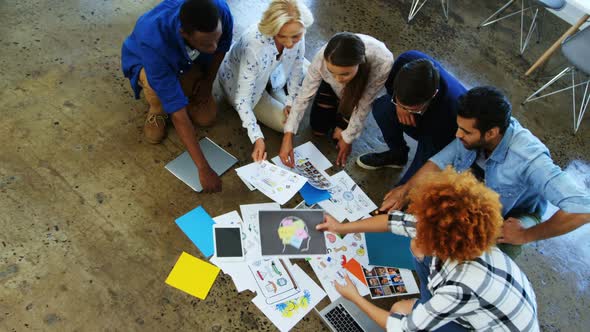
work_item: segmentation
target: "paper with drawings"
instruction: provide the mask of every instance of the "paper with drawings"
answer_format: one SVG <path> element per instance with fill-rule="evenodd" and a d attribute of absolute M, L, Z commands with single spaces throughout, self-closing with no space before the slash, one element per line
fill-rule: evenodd
<path fill-rule="evenodd" d="M 262 259 L 251 262 L 248 265 L 251 274 L 257 285 L 256 291 L 258 295 L 264 296 L 267 304 L 273 304 L 285 300 L 298 294 L 300 291 L 287 268 L 285 263 L 281 259 L 275 258 L 270 259 Z"/>
<path fill-rule="evenodd" d="M 300 160 L 300 161 L 306 159 L 312 161 L 315 166 L 320 170 L 324 171 L 332 166 L 332 164 L 320 151 L 312 142 L 307 142 L 294 148 L 294 153 L 295 161 Z M 278 155 L 270 160 L 278 166 L 283 168 L 290 169 L 281 162 L 281 161 Z"/>
<path fill-rule="evenodd" d="M 318 203 L 324 210 L 340 222 L 347 218 L 350 221 L 356 221 L 360 219 L 364 216 L 377 209 L 377 207 L 363 191 L 345 171 L 341 171 L 330 178 L 334 186 L 328 190 L 332 196 L 329 200 L 325 200 Z"/>
<path fill-rule="evenodd" d="M 342 267 L 352 258 L 354 258 L 365 267 L 364 262 L 368 262 L 368 256 L 366 252 L 366 245 L 364 242 L 364 234 L 360 233 L 349 234 L 345 237 L 341 238 L 333 233 L 325 232 L 326 242 L 328 248 L 329 254 L 324 256 L 314 258 L 309 261 L 311 266 L 331 301 L 334 301 L 340 297 L 333 284 L 334 281 L 344 284 L 344 275 L 348 274 L 362 296 L 369 294 L 369 290 L 362 281 L 359 280 L 351 273 Z"/>
<path fill-rule="evenodd" d="M 259 210 L 276 210 L 280 209 L 280 205 L 276 203 L 261 203 L 259 204 L 252 204 L 240 205 L 240 209 L 244 224 L 243 228 L 244 234 L 244 238 L 243 242 L 246 255 L 246 260 L 253 260 L 261 257 L 260 246 L 260 233 L 258 228 L 259 226 Z"/>
<path fill-rule="evenodd" d="M 278 203 L 282 205 L 291 199 L 303 186 L 308 181 L 304 177 L 285 169 L 283 169 L 266 161 L 260 162 L 255 162 L 237 169 L 236 170 L 239 176 L 262 192 L 264 194 Z"/>
<path fill-rule="evenodd" d="M 278 329 L 282 332 L 290 330 L 322 300 L 327 295 L 298 265 L 292 265 L 290 268 L 293 278 L 296 282 L 300 293 L 288 299 L 272 305 L 267 304 L 264 296 L 260 295 L 256 296 L 252 301 Z"/>
<path fill-rule="evenodd" d="M 242 177 L 241 177 L 238 172 L 238 176 L 247 187 L 250 191 L 253 191 L 257 189 L 253 186 L 247 181 Z"/>
<path fill-rule="evenodd" d="M 240 292 L 247 290 L 256 291 L 257 287 L 255 280 L 251 277 L 249 277 L 249 271 L 247 262 L 219 262 L 216 256 L 211 256 L 210 262 L 218 267 L 226 274 L 230 275 L 235 285 L 237 291 Z"/>

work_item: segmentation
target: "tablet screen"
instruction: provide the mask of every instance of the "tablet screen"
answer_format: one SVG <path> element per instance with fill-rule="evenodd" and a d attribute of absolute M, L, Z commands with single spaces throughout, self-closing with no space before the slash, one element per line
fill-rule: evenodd
<path fill-rule="evenodd" d="M 216 253 L 217 257 L 242 257 L 243 255 L 242 251 L 241 236 L 241 232 L 239 226 L 234 228 L 215 228 L 215 235 Z"/>

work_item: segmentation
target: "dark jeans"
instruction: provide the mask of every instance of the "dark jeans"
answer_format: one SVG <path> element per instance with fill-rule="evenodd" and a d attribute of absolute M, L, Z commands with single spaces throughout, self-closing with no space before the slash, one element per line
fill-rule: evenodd
<path fill-rule="evenodd" d="M 328 134 L 338 127 L 343 130 L 347 128 L 348 124 L 348 121 L 338 110 L 340 100 L 329 84 L 324 81 L 322 81 L 319 87 L 314 100 L 312 104 L 310 116 L 310 124 L 313 131 L 324 134 Z"/>
<path fill-rule="evenodd" d="M 419 278 L 420 286 L 420 299 L 415 303 L 414 308 L 419 304 L 423 304 L 427 302 L 432 298 L 432 294 L 429 290 L 427 286 L 430 269 L 430 265 L 432 261 L 432 257 L 424 257 L 423 261 L 421 262 L 414 258 L 414 262 L 415 268 Z M 469 330 L 459 324 L 454 322 L 450 322 L 433 331 L 442 332 L 464 332 Z"/>
<path fill-rule="evenodd" d="M 398 185 L 405 184 L 428 160 L 431 157 L 439 151 L 432 142 L 432 137 L 427 137 L 418 133 L 417 127 L 408 126 L 404 125 L 399 122 L 393 105 L 391 102 L 391 95 L 387 94 L 375 100 L 373 104 L 372 113 L 381 131 L 385 141 L 391 151 L 396 154 L 407 155 L 410 150 L 403 136 L 404 133 L 416 140 L 418 143 L 417 149 L 412 163 L 404 174 Z"/>

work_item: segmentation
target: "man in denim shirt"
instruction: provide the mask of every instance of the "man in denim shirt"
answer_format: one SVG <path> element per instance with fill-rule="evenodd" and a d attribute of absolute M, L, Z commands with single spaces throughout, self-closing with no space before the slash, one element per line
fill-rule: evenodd
<path fill-rule="evenodd" d="M 142 89 L 150 107 L 144 127 L 145 140 L 153 144 L 161 143 L 166 134 L 166 119 L 170 117 L 180 139 L 185 146 L 198 169 L 200 182 L 205 192 L 216 192 L 221 190 L 221 182 L 204 157 L 197 141 L 195 126 L 209 126 L 215 121 L 217 109 L 212 94 L 212 85 L 225 54 L 231 46 L 233 21 L 229 8 L 223 0 L 165 0 L 138 19 L 133 31 L 124 42 L 122 48 L 122 68 L 125 75 L 129 79 L 137 99 Z"/>
<path fill-rule="evenodd" d="M 428 161 L 407 183 L 392 190 L 385 197 L 381 210 L 399 210 L 407 204 L 407 193 L 421 176 L 430 172 L 437 172 L 451 164 L 459 172 L 470 170 L 488 186 L 499 194 L 503 209 L 502 213 L 505 219 L 501 236 L 498 240 L 501 248 L 513 257 L 519 254 L 521 244 L 549 238 L 567 233 L 589 222 L 590 218 L 590 195 L 582 190 L 571 177 L 554 164 L 545 145 L 511 117 L 511 104 L 500 91 L 492 87 L 478 87 L 472 89 L 460 98 L 457 120 L 458 128 L 455 140 Z M 545 211 L 549 201 L 560 209 L 554 215 L 543 223 L 529 222 L 533 220 L 539 221 L 540 217 Z"/>

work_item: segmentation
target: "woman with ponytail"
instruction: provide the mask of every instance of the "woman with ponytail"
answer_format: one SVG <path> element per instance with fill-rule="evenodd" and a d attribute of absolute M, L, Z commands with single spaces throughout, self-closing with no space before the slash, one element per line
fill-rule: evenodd
<path fill-rule="evenodd" d="M 292 106 L 284 127 L 284 135 L 279 155 L 284 165 L 294 167 L 293 145 L 292 141 L 307 107 L 314 97 L 311 111 L 310 122 L 314 135 L 330 135 L 337 142 L 338 156 L 336 160 L 337 165 L 344 166 L 352 148 L 352 143 L 362 132 L 365 120 L 371 109 L 372 102 L 378 95 L 387 79 L 393 63 L 393 55 L 383 43 L 372 37 L 366 35 L 343 32 L 333 36 L 328 43 L 317 53 L 309 67 L 308 71 L 298 95 Z"/>

